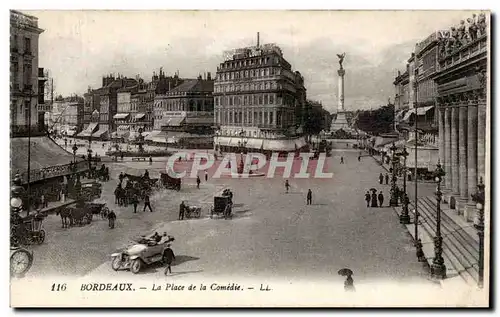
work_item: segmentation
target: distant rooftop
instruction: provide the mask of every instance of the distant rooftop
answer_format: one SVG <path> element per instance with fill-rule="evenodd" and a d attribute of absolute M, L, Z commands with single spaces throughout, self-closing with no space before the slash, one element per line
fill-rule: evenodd
<path fill-rule="evenodd" d="M 20 26 L 26 26 L 36 28 L 38 28 L 38 18 L 34 16 L 25 14 L 19 11 L 14 10 L 10 10 L 10 23 L 13 24 Z"/>
<path fill-rule="evenodd" d="M 273 43 L 266 44 L 257 46 L 252 46 L 243 48 L 239 48 L 227 51 L 224 52 L 224 59 L 225 61 L 241 59 L 258 56 L 271 53 L 276 53 L 280 56 L 284 56 L 280 47 Z"/>

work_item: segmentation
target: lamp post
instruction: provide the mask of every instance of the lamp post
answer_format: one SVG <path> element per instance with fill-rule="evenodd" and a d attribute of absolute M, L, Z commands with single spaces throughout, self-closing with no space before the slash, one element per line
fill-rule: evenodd
<path fill-rule="evenodd" d="M 78 147 L 75 143 L 72 148 L 74 159 L 73 158 L 73 163 L 76 164 L 76 153 L 78 149 Z"/>
<path fill-rule="evenodd" d="M 19 224 L 19 214 L 18 214 L 21 209 L 23 202 L 22 197 L 26 195 L 26 192 L 22 186 L 22 180 L 18 172 L 12 181 L 13 184 L 10 189 L 11 193 L 10 201 L 11 213 L 11 233 L 10 231 L 11 239 L 11 243 L 15 246 L 17 246 L 19 242 L 18 239 L 18 233 L 16 229 Z"/>
<path fill-rule="evenodd" d="M 407 157 L 409 154 L 406 149 L 406 147 L 404 147 L 402 152 L 399 155 L 403 157 L 403 201 L 402 212 L 400 216 L 400 223 L 403 224 L 409 224 L 410 222 L 409 211 L 408 212 L 409 199 L 407 193 L 406 183 L 407 177 L 407 168 L 406 163 Z"/>
<path fill-rule="evenodd" d="M 414 162 L 415 165 L 414 170 L 414 200 L 415 198 L 414 207 L 415 212 L 414 221 L 414 233 L 415 245 L 418 249 L 419 244 L 418 241 L 419 240 L 418 231 L 419 218 L 418 205 L 418 161 L 417 151 L 418 149 L 418 134 L 417 130 L 418 114 L 418 67 L 414 72 L 414 79 L 413 86 L 414 84 L 415 102 L 415 112 L 414 135 L 415 133 Z"/>
<path fill-rule="evenodd" d="M 446 267 L 444 264 L 444 260 L 442 256 L 442 243 L 443 239 L 441 235 L 441 208 L 440 206 L 442 197 L 441 186 L 441 182 L 443 177 L 445 173 L 441 166 L 440 161 L 438 161 L 437 168 L 435 172 L 435 180 L 437 183 L 436 199 L 437 203 L 436 228 L 436 235 L 434 238 L 434 251 L 435 255 L 431 267 L 431 276 L 435 278 L 442 279 L 446 278 Z"/>
<path fill-rule="evenodd" d="M 92 154 L 92 150 L 90 147 L 87 151 L 88 155 L 88 163 L 89 173 L 90 177 L 88 178 L 93 178 L 93 176 L 91 170 L 92 170 L 91 167 Z"/>
<path fill-rule="evenodd" d="M 484 277 L 484 215 L 485 191 L 484 193 L 485 186 L 481 177 L 477 186 L 477 192 L 471 195 L 474 202 L 476 202 L 477 214 L 477 221 L 474 225 L 478 232 L 479 240 L 479 249 L 478 272 L 478 286 L 483 289 Z"/>
<path fill-rule="evenodd" d="M 392 165 L 391 186 L 391 191 L 390 189 L 391 194 L 390 201 L 390 205 L 391 207 L 396 206 L 398 206 L 398 196 L 396 188 L 396 184 L 397 178 L 396 174 L 395 155 L 397 148 L 394 142 L 390 148 L 390 149 L 392 153 L 392 157 L 391 159 Z"/>

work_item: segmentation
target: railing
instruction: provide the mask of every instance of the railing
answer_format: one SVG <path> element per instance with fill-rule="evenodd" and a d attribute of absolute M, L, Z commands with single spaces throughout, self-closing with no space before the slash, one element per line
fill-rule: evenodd
<path fill-rule="evenodd" d="M 75 164 L 70 163 L 70 164 L 48 167 L 47 168 L 31 170 L 30 173 L 30 184 L 37 181 L 71 174 L 77 172 L 82 172 L 88 170 L 88 161 L 80 161 Z M 28 175 L 26 171 L 25 172 L 19 173 L 23 184 L 28 182 Z M 11 170 L 11 177 L 13 178 L 17 171 Z"/>

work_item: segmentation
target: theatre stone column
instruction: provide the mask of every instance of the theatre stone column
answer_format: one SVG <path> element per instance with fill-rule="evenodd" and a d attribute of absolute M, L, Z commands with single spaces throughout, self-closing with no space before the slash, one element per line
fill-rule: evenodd
<path fill-rule="evenodd" d="M 462 203 L 458 209 L 459 213 L 463 213 L 464 207 L 465 209 L 465 204 L 468 200 L 468 189 L 467 180 L 468 182 L 467 173 L 467 143 L 468 139 L 467 132 L 467 102 L 462 99 L 459 109 L 459 187 L 460 199 Z"/>
<path fill-rule="evenodd" d="M 451 109 L 447 103 L 444 112 L 444 124 L 445 128 L 444 131 L 445 153 L 445 160 L 444 164 L 445 170 L 445 187 L 447 191 L 451 191 L 452 187 L 451 156 Z"/>
<path fill-rule="evenodd" d="M 439 159 L 442 165 L 445 165 L 445 141 L 444 137 L 445 133 L 445 123 L 444 112 L 444 108 L 438 105 L 437 111 L 438 115 L 438 119 L 439 137 Z"/>
<path fill-rule="evenodd" d="M 480 96 L 478 102 L 478 129 L 477 140 L 478 138 L 477 147 L 478 154 L 477 158 L 478 172 L 478 176 L 483 178 L 483 184 L 485 181 L 485 155 L 486 133 L 486 98 L 483 92 Z"/>
<path fill-rule="evenodd" d="M 452 195 L 453 199 L 451 199 L 450 203 L 454 209 L 455 201 L 458 197 L 460 188 L 459 177 L 459 155 L 458 151 L 459 135 L 459 121 L 458 123 L 459 115 L 459 110 L 458 105 L 454 103 L 452 108 L 451 119 L 451 163 L 452 191 Z"/>
<path fill-rule="evenodd" d="M 468 221 L 473 221 L 475 214 L 475 202 L 472 201 L 471 196 L 477 189 L 477 127 L 478 129 L 477 122 L 478 116 L 477 101 L 475 99 L 473 94 L 469 94 L 468 111 L 467 134 L 468 138 L 467 143 L 467 150 L 468 188 L 469 198 L 468 196 L 469 203 L 466 207 L 464 214 L 465 219 Z"/>

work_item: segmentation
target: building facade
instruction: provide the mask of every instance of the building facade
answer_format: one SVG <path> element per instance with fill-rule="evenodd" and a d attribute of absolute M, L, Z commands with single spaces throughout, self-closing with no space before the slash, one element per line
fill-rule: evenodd
<path fill-rule="evenodd" d="M 38 27 L 38 18 L 33 16 L 24 14 L 18 11 L 10 10 L 10 110 L 11 132 L 25 130 L 31 122 L 31 129 L 39 130 L 38 124 L 39 80 L 38 46 L 40 34 L 44 31 Z"/>
<path fill-rule="evenodd" d="M 152 111 L 153 131 L 161 131 L 161 127 L 164 121 L 163 117 L 163 113 L 167 111 L 167 103 L 166 101 L 168 92 L 173 89 L 184 83 L 185 79 L 179 78 L 178 72 L 173 76 L 166 76 L 161 69 L 160 71 L 159 80 L 155 90 L 155 94 Z"/>
<path fill-rule="evenodd" d="M 433 77 L 437 85 L 437 97 L 439 120 L 439 155 L 445 170 L 445 187 L 447 191 L 447 200 L 452 208 L 456 208 L 460 213 L 464 213 L 466 220 L 472 220 L 475 211 L 475 205 L 470 196 L 477 191 L 477 184 L 481 179 L 488 188 L 489 184 L 485 178 L 488 173 L 486 163 L 489 134 L 486 117 L 490 103 L 488 99 L 488 79 L 489 75 L 488 50 L 490 46 L 488 22 L 486 15 L 482 12 L 476 20 L 475 15 L 468 19 L 467 28 L 456 27 L 442 33 L 439 37 L 438 68 Z"/>
<path fill-rule="evenodd" d="M 215 112 L 215 124 L 218 128 L 215 145 L 229 151 L 239 151 L 243 149 L 250 149 L 268 151 L 293 151 L 303 146 L 300 140 L 299 127 L 302 122 L 302 114 L 305 107 L 305 90 L 303 77 L 298 72 L 294 72 L 291 66 L 283 56 L 281 49 L 272 43 L 261 46 L 257 46 L 238 49 L 228 53 L 225 61 L 221 63 L 217 69 L 214 90 Z"/>

